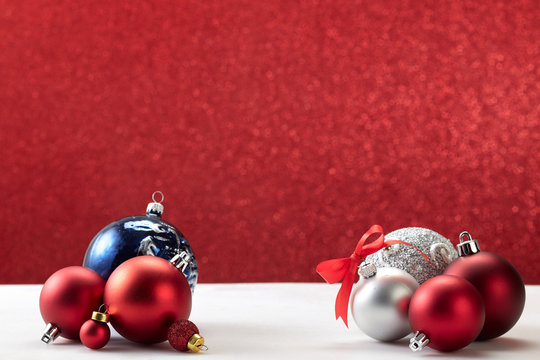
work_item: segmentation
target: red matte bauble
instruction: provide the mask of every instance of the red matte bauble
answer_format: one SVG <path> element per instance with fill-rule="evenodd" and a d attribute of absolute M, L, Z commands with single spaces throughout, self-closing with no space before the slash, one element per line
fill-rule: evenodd
<path fill-rule="evenodd" d="M 49 277 L 42 288 L 39 301 L 40 310 L 43 320 L 47 323 L 51 323 L 58 327 L 60 331 L 60 336 L 70 339 L 79 339 L 79 331 L 83 323 L 91 317 L 93 310 L 97 309 L 102 303 L 105 284 L 105 280 L 97 273 L 90 269 L 79 266 L 71 266 L 59 270 Z"/>
<path fill-rule="evenodd" d="M 114 270 L 109 278 L 105 287 L 104 302 L 109 306 L 110 322 L 116 331 L 126 338 L 132 341 L 145 344 L 152 344 L 167 340 L 167 333 L 169 326 L 177 320 L 189 318 L 191 310 L 191 291 L 185 276 L 176 267 L 166 260 L 152 256 L 139 256 L 126 261 Z"/>
<path fill-rule="evenodd" d="M 188 344 L 189 339 L 195 334 L 199 334 L 199 330 L 196 325 L 192 322 L 188 320 L 178 320 L 171 325 L 168 331 L 168 340 L 171 346 L 175 349 L 179 351 L 185 352 L 189 351 Z"/>
<path fill-rule="evenodd" d="M 459 276 L 471 282 L 478 290 L 483 298 L 486 315 L 484 326 L 477 340 L 485 340 L 497 337 L 505 333 L 512 328 L 519 319 L 524 308 L 525 300 L 525 287 L 520 275 L 513 265 L 497 254 L 481 251 L 475 254 L 459 257 L 446 269 L 445 274 Z"/>
<path fill-rule="evenodd" d="M 425 334 L 429 340 L 428 346 L 439 351 L 453 351 L 465 347 L 476 339 L 484 324 L 484 306 L 479 291 L 470 283 L 464 279 L 448 275 L 441 275 L 432 278 L 423 283 L 416 291 L 411 299 L 409 310 L 409 319 L 413 332 L 420 332 Z"/>
<path fill-rule="evenodd" d="M 82 343 L 87 347 L 93 349 L 99 349 L 105 346 L 108 342 L 110 338 L 110 330 L 108 326 L 105 322 L 101 322 L 90 319 L 89 318 L 82 326 L 80 330 L 80 338 Z"/>

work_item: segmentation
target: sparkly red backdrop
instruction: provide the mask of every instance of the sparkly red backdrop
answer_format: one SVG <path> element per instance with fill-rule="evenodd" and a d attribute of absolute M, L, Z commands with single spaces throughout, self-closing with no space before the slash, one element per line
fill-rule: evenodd
<path fill-rule="evenodd" d="M 313 269 L 320 260 L 348 255 L 361 234 L 376 222 L 388 231 L 407 226 L 429 227 L 456 241 L 457 235 L 465 228 L 481 241 L 484 249 L 499 253 L 514 263 L 527 283 L 540 283 L 537 231 L 539 225 L 540 5 L 538 1 L 261 1 L 39 1 L 1 1 L 0 6 L 0 146 L 2 153 L 0 283 L 40 283 L 60 267 L 81 263 L 89 241 L 105 224 L 125 216 L 143 213 L 152 192 L 158 189 L 166 193 L 164 218 L 179 228 L 190 241 L 198 258 L 202 282 L 283 281 L 320 281 Z"/>

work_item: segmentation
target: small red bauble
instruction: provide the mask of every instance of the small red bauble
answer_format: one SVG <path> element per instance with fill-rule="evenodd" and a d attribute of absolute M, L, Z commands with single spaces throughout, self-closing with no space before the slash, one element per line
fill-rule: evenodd
<path fill-rule="evenodd" d="M 59 270 L 49 277 L 42 289 L 39 301 L 41 314 L 44 320 L 48 325 L 42 337 L 42 341 L 49 343 L 55 340 L 58 335 L 70 339 L 79 339 L 79 331 L 83 323 L 90 318 L 93 310 L 97 308 L 102 304 L 105 281 L 99 274 L 92 270 L 79 266 L 71 266 Z"/>
<path fill-rule="evenodd" d="M 524 308 L 525 300 L 525 287 L 520 275 L 512 264 L 498 255 L 492 253 L 481 251 L 477 241 L 472 239 L 470 233 L 464 232 L 460 236 L 460 243 L 458 247 L 459 257 L 446 269 L 445 274 L 459 276 L 471 282 L 478 290 L 483 298 L 486 315 L 484 327 L 476 340 L 485 340 L 497 337 L 505 333 L 512 328 L 519 319 Z"/>
<path fill-rule="evenodd" d="M 199 335 L 199 331 L 196 325 L 192 322 L 188 320 L 178 320 L 171 325 L 168 331 L 168 340 L 171 346 L 175 349 L 179 351 L 185 352 L 190 351 L 197 352 L 205 348 L 204 343 L 204 339 Z"/>
<path fill-rule="evenodd" d="M 110 329 L 106 323 L 97 321 L 92 319 L 88 319 L 82 326 L 80 330 L 80 338 L 82 343 L 87 347 L 93 349 L 99 349 L 105 346 L 108 342 L 110 338 Z"/>
<path fill-rule="evenodd" d="M 176 320 L 189 318 L 191 310 L 191 293 L 189 285 L 184 275 L 171 263 L 161 258 L 152 256 L 140 256 L 127 260 L 115 269 L 109 278 L 105 287 L 104 301 L 109 307 L 110 321 L 115 330 L 129 340 L 140 343 L 150 344 L 166 341 L 168 328 Z"/>
<path fill-rule="evenodd" d="M 416 333 L 410 344 L 412 351 L 421 350 L 425 345 L 440 351 L 454 351 L 466 346 L 475 340 L 483 327 L 485 314 L 481 296 L 474 286 L 466 280 L 451 275 L 441 275 L 432 278 L 423 283 L 416 291 L 411 300 L 409 308 L 409 319 L 412 330 Z"/>

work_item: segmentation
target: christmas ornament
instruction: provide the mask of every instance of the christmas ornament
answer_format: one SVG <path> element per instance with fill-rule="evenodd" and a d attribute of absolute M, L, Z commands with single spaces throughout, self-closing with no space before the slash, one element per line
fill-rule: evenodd
<path fill-rule="evenodd" d="M 102 305 L 98 310 L 93 312 L 91 319 L 87 320 L 82 326 L 80 330 L 79 336 L 83 344 L 87 347 L 93 349 L 99 349 L 105 346 L 108 342 L 110 338 L 110 330 L 107 324 L 109 320 L 109 316 L 107 312 L 107 307 L 105 306 L 105 312 L 101 312 L 101 310 L 104 305 Z"/>
<path fill-rule="evenodd" d="M 386 239 L 393 239 L 400 240 L 412 245 L 429 256 L 430 261 L 426 262 L 418 252 L 414 248 L 400 244 L 393 245 L 367 257 L 366 261 L 374 264 L 377 268 L 390 267 L 398 268 L 407 272 L 413 276 L 417 281 L 420 284 L 433 277 L 442 274 L 446 268 L 453 260 L 457 258 L 457 253 L 450 241 L 434 231 L 428 229 L 416 227 L 409 227 L 393 231 L 386 235 Z"/>
<path fill-rule="evenodd" d="M 91 315 L 93 309 L 95 309 L 102 303 L 105 280 L 98 274 L 94 271 L 80 266 L 71 266 L 59 270 L 50 276 L 43 286 L 40 294 L 39 303 L 41 315 L 47 326 L 41 340 L 46 343 L 52 342 L 59 336 L 70 339 L 79 339 L 79 331 L 82 325 Z"/>
<path fill-rule="evenodd" d="M 189 318 L 191 310 L 191 292 L 187 281 L 178 268 L 182 266 L 183 259 L 178 254 L 170 262 L 158 257 L 150 256 L 139 256 L 126 261 L 113 272 L 106 283 L 104 294 L 104 303 L 109 306 L 110 321 L 115 330 L 129 340 L 140 343 L 149 344 L 161 342 L 167 339 L 167 332 L 170 325 L 177 320 Z"/>
<path fill-rule="evenodd" d="M 455 276 L 445 275 L 439 275 L 427 281 L 418 288 L 412 298 L 409 307 L 409 318 L 412 329 L 415 335 L 410 341 L 410 348 L 414 351 L 420 350 L 427 346 L 440 351 L 453 351 L 464 347 L 473 342 L 480 332 L 484 323 L 485 312 L 481 296 L 474 286 L 466 280 Z"/>
<path fill-rule="evenodd" d="M 411 331 L 408 318 L 408 307 L 411 298 L 418 285 L 415 279 L 405 271 L 393 268 L 386 268 L 378 269 L 372 264 L 362 264 L 358 271 L 360 279 L 356 285 L 351 296 L 351 311 L 354 320 L 360 329 L 368 336 L 381 341 L 393 341 L 408 335 Z"/>
<path fill-rule="evenodd" d="M 446 274 L 458 276 L 470 281 L 479 291 L 484 301 L 486 316 L 484 326 L 477 340 L 486 340 L 500 336 L 512 328 L 519 319 L 524 308 L 525 300 L 525 287 L 519 273 L 512 264 L 500 256 L 489 252 L 481 251 L 478 242 L 472 238 L 468 232 L 462 232 L 460 236 L 460 242 L 458 246 L 459 257 L 446 269 Z"/>
<path fill-rule="evenodd" d="M 208 349 L 204 344 L 204 338 L 200 336 L 197 326 L 192 322 L 188 320 L 178 320 L 172 324 L 169 328 L 167 337 L 170 344 L 173 348 L 179 351 L 186 352 L 188 351 L 197 352 Z"/>
<path fill-rule="evenodd" d="M 116 267 L 125 261 L 136 256 L 145 255 L 152 255 L 169 260 L 176 255 L 181 255 L 185 261 L 182 271 L 186 277 L 193 291 L 197 282 L 198 272 L 197 263 L 189 243 L 179 231 L 173 226 L 161 219 L 164 208 L 162 204 L 163 194 L 157 190 L 152 196 L 153 202 L 149 203 L 147 207 L 146 216 L 132 216 L 113 222 L 101 230 L 92 240 L 86 252 L 83 265 L 94 270 L 107 279 Z M 157 195 L 161 195 L 160 201 L 156 201 Z"/>
<path fill-rule="evenodd" d="M 336 319 L 341 317 L 347 327 L 348 327 L 347 317 L 349 300 L 352 288 L 354 283 L 358 265 L 370 254 L 374 253 L 387 246 L 397 244 L 411 245 L 399 240 L 385 240 L 382 227 L 378 225 L 373 225 L 362 237 L 350 257 L 330 260 L 319 263 L 316 270 L 325 281 L 332 284 L 342 281 L 341 287 L 336 298 L 335 309 Z M 368 242 L 370 240 L 376 236 L 375 240 Z"/>

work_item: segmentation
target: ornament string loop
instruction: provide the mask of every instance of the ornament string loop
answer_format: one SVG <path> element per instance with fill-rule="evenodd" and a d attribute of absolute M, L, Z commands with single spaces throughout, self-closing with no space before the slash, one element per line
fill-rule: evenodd
<path fill-rule="evenodd" d="M 164 194 L 160 191 L 156 191 L 152 194 L 152 198 L 153 202 L 162 203 L 164 200 Z M 160 196 L 160 200 L 158 202 L 156 199 L 156 195 L 158 195 Z"/>
<path fill-rule="evenodd" d="M 383 230 L 380 225 L 373 225 L 360 239 L 353 253 L 349 257 L 324 261 L 318 264 L 316 270 L 319 275 L 328 283 L 333 284 L 341 281 L 342 284 L 336 298 L 335 309 L 336 320 L 341 317 L 347 327 L 349 326 L 347 320 L 349 299 L 355 279 L 358 265 L 369 255 L 374 253 L 388 246 L 396 244 L 402 244 L 410 246 L 414 248 L 421 253 L 424 258 L 429 262 L 428 258 L 421 250 L 406 242 L 399 240 L 385 240 Z M 377 235 L 375 240 L 368 242 L 368 240 Z"/>
<path fill-rule="evenodd" d="M 459 236 L 460 243 L 463 243 L 465 241 L 472 241 L 473 239 L 470 233 L 466 231 L 463 231 Z"/>

